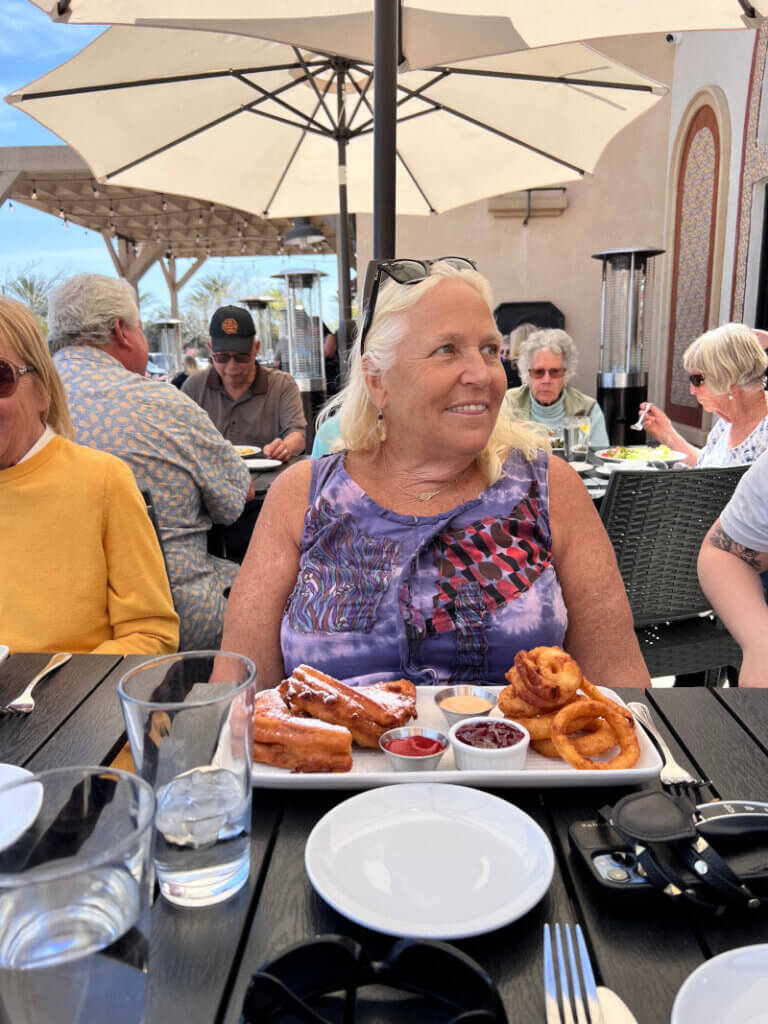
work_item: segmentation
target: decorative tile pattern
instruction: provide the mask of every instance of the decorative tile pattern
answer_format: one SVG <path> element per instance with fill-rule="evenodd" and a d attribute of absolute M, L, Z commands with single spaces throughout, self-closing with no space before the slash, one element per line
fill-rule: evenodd
<path fill-rule="evenodd" d="M 677 295 L 675 329 L 672 341 L 674 371 L 672 380 L 671 399 L 675 404 L 696 407 L 696 400 L 689 392 L 687 375 L 682 366 L 682 356 L 688 345 L 706 329 L 707 292 L 711 233 L 714 202 L 714 188 L 717 152 L 714 136 L 709 128 L 703 127 L 695 134 L 689 149 L 683 179 L 679 232 Z"/>
<path fill-rule="evenodd" d="M 746 286 L 747 259 L 750 239 L 752 198 L 755 183 L 768 176 L 768 144 L 760 145 L 758 138 L 759 121 L 768 41 L 768 23 L 763 23 L 757 33 L 755 51 L 751 74 L 744 130 L 742 169 L 737 225 L 731 312 L 731 320 L 739 321 L 743 320 Z M 755 224 L 755 230 L 760 230 L 760 224 Z"/>

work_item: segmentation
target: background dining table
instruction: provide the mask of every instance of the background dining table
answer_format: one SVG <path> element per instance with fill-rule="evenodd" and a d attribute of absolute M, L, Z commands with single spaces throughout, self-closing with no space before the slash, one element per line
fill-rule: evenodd
<path fill-rule="evenodd" d="M 603 889 L 586 874 L 571 846 L 568 829 L 571 823 L 595 818 L 599 808 L 620 798 L 627 789 L 598 787 L 558 789 L 496 789 L 495 794 L 521 807 L 540 824 L 554 845 L 556 863 L 552 884 L 543 899 L 522 918 L 498 930 L 456 944 L 483 965 L 498 986 L 511 1023 L 541 1024 L 544 1014 L 542 975 L 542 933 L 544 922 L 581 921 L 592 953 L 599 981 L 620 994 L 641 1024 L 667 1022 L 675 995 L 685 978 L 708 957 L 737 946 L 768 941 L 768 915 L 701 917 L 656 894 L 614 893 Z M 170 905 L 158 897 L 152 909 L 147 1023 L 160 1024 L 182 1019 L 186 1024 L 237 1023 L 247 985 L 253 971 L 286 947 L 324 932 L 354 937 L 375 957 L 383 956 L 395 940 L 356 925 L 328 906 L 313 890 L 304 867 L 304 846 L 318 818 L 356 791 L 284 789 L 254 789 L 251 874 L 247 886 L 225 904 L 189 911 Z M 678 760 L 695 773 L 712 781 L 702 798 L 768 799 L 768 690 L 694 689 L 622 690 L 623 699 L 645 699 Z M 0 760 L 39 770 L 62 765 L 111 763 L 126 742 L 116 687 L 121 674 L 142 658 L 75 654 L 71 661 L 37 688 L 37 710 L 29 717 L 0 717 Z M 0 705 L 11 699 L 47 660 L 48 654 L 16 654 L 0 666 Z M 414 1019 L 373 1002 L 364 1021 L 394 1022 Z"/>

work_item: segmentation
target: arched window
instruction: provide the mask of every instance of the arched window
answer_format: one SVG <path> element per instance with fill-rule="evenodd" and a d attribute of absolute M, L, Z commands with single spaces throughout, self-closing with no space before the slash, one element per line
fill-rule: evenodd
<path fill-rule="evenodd" d="M 668 362 L 666 380 L 666 409 L 673 420 L 696 428 L 701 427 L 702 411 L 695 398 L 689 393 L 688 378 L 682 366 L 682 357 L 687 346 L 710 326 L 710 306 L 712 299 L 718 195 L 720 180 L 721 142 L 717 117 L 711 105 L 703 105 L 697 110 L 688 124 L 682 147 L 677 178 L 669 328 Z"/>

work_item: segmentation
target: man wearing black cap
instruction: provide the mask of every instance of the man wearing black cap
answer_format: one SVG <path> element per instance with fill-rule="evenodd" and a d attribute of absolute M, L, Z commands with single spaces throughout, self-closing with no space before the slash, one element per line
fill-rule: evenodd
<path fill-rule="evenodd" d="M 212 361 L 210 370 L 191 376 L 181 388 L 205 410 L 223 435 L 233 443 L 260 446 L 266 457 L 285 461 L 304 451 L 306 442 L 306 421 L 297 384 L 289 374 L 264 367 L 256 362 L 260 342 L 255 336 L 255 327 L 249 311 L 237 306 L 225 306 L 216 310 L 211 320 L 209 345 Z"/>

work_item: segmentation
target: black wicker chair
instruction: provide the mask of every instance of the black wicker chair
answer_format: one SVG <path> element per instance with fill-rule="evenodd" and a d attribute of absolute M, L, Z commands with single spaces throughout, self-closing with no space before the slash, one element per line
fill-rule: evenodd
<path fill-rule="evenodd" d="M 747 466 L 723 468 L 662 471 L 617 472 L 612 475 L 601 509 L 601 518 L 613 544 L 632 610 L 636 634 L 651 677 L 702 673 L 705 685 L 716 686 L 725 666 L 740 667 L 741 649 L 710 610 L 710 604 L 700 588 L 697 575 L 697 557 L 704 536 L 727 503 Z"/>

